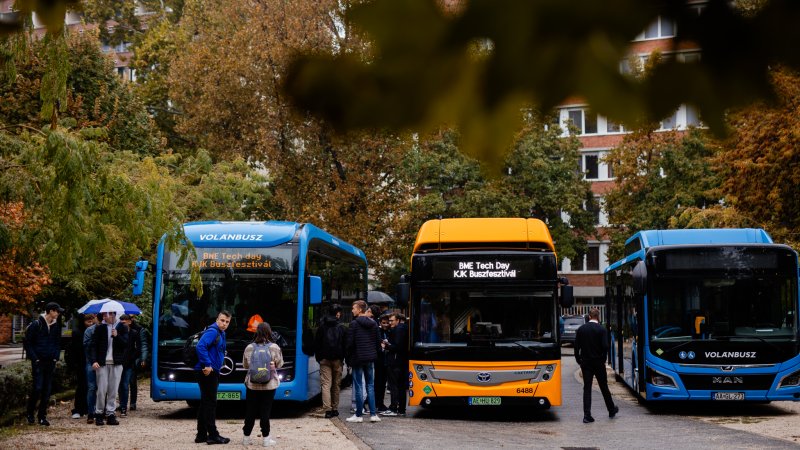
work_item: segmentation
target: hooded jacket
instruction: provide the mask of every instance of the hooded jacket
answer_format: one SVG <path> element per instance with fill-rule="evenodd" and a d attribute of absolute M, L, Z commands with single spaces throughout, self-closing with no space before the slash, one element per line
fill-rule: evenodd
<path fill-rule="evenodd" d="M 364 316 L 359 316 L 350 323 L 347 336 L 349 365 L 357 365 L 361 364 L 374 363 L 377 359 L 379 347 L 378 332 L 378 326 L 376 322 L 368 317 Z"/>
<path fill-rule="evenodd" d="M 62 329 L 60 321 L 56 320 L 52 325 L 48 326 L 46 319 L 41 315 L 26 328 L 25 334 L 24 345 L 27 358 L 32 361 L 57 361 L 60 356 L 60 350 Z"/>
<path fill-rule="evenodd" d="M 113 364 L 120 365 L 124 363 L 126 351 L 128 344 L 129 329 L 125 324 L 118 320 L 112 326 L 104 322 L 96 326 L 92 335 L 92 342 L 88 359 L 90 364 L 98 363 L 101 366 L 105 366 L 108 348 L 109 326 L 117 330 L 117 335 L 111 338 L 112 342 L 112 354 Z"/>

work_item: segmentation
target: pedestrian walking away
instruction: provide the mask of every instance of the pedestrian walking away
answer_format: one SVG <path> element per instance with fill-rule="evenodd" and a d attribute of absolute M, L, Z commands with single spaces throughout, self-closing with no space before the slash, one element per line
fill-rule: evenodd
<path fill-rule="evenodd" d="M 200 404 L 197 417 L 197 433 L 195 439 L 195 443 L 205 442 L 209 445 L 230 443 L 230 439 L 220 435 L 215 425 L 217 394 L 219 383 L 219 373 L 223 363 L 226 346 L 225 330 L 230 326 L 231 313 L 223 309 L 218 315 L 215 323 L 206 328 L 196 346 L 197 362 L 194 368 L 200 392 Z"/>
<path fill-rule="evenodd" d="M 608 351 L 608 336 L 605 327 L 599 323 L 599 312 L 598 308 L 592 308 L 589 313 L 589 321 L 583 325 L 577 330 L 574 344 L 575 358 L 581 369 L 584 384 L 583 389 L 583 402 L 584 414 L 583 423 L 595 422 L 591 412 L 592 380 L 596 378 L 604 400 L 610 418 L 614 418 L 619 410 L 614 403 L 608 387 L 605 363 Z"/>
<path fill-rule="evenodd" d="M 342 314 L 342 309 L 340 305 L 333 305 L 330 309 L 329 314 L 323 318 L 315 337 L 315 357 L 320 365 L 320 378 L 324 415 L 325 419 L 338 416 L 340 384 L 346 345 L 346 329 L 339 321 Z"/>
<path fill-rule="evenodd" d="M 58 319 L 64 310 L 55 301 L 45 304 L 45 312 L 41 315 L 26 328 L 24 343 L 24 347 L 27 357 L 31 362 L 32 384 L 27 405 L 27 422 L 31 425 L 35 423 L 34 414 L 38 401 L 38 411 L 37 418 L 40 425 L 46 426 L 50 425 L 47 419 L 47 410 L 51 393 L 52 379 L 56 363 L 60 357 L 61 324 Z"/>
<path fill-rule="evenodd" d="M 95 406 L 95 425 L 119 425 L 115 412 L 117 394 L 122 373 L 125 354 L 128 344 L 128 327 L 117 318 L 116 311 L 102 312 L 103 322 L 96 327 L 92 335 L 92 342 L 90 346 L 89 359 L 96 374 L 97 388 L 97 396 Z"/>
<path fill-rule="evenodd" d="M 367 304 L 362 299 L 353 303 L 352 312 L 354 318 L 348 329 L 347 345 L 348 351 L 348 365 L 353 368 L 353 388 L 355 392 L 355 414 L 345 420 L 349 422 L 363 422 L 363 408 L 362 383 L 366 383 L 367 399 L 371 415 L 370 422 L 381 422 L 376 410 L 374 386 L 374 366 L 380 346 L 378 338 L 378 325 L 367 313 Z"/>
<path fill-rule="evenodd" d="M 249 371 L 245 377 L 246 395 L 246 415 L 243 428 L 243 445 L 249 445 L 251 441 L 251 435 L 256 416 L 260 419 L 259 423 L 264 447 L 278 444 L 271 434 L 270 416 L 276 390 L 280 386 L 280 381 L 277 375 L 277 369 L 284 365 L 281 349 L 273 340 L 273 334 L 270 325 L 264 321 L 257 325 L 254 341 L 245 348 L 243 358 L 243 367 Z"/>

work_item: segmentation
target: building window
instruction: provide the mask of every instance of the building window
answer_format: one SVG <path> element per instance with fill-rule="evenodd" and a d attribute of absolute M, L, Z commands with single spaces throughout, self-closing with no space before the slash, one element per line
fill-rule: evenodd
<path fill-rule="evenodd" d="M 655 39 L 675 36 L 675 23 L 670 19 L 663 16 L 658 16 L 655 21 L 650 24 L 645 30 L 643 34 L 643 39 Z"/>
<path fill-rule="evenodd" d="M 597 134 L 598 127 L 597 126 L 597 114 L 585 109 L 572 109 L 568 111 L 568 119 L 578 130 L 579 134 Z"/>
<path fill-rule="evenodd" d="M 686 126 L 701 126 L 701 123 L 697 109 L 693 106 L 687 105 L 686 108 Z"/>
<path fill-rule="evenodd" d="M 671 130 L 676 128 L 677 124 L 677 111 L 672 113 L 672 115 L 666 118 L 661 121 L 661 129 L 664 130 Z"/>
<path fill-rule="evenodd" d="M 600 226 L 600 197 L 594 197 L 594 202 L 584 202 L 584 209 L 588 212 L 593 215 L 593 226 Z"/>
<path fill-rule="evenodd" d="M 590 244 L 587 248 L 586 254 L 578 256 L 571 268 L 571 271 L 583 272 L 584 271 L 600 271 L 600 249 L 599 245 L 594 245 Z"/>
<path fill-rule="evenodd" d="M 582 171 L 585 175 L 585 179 L 589 180 L 598 179 L 599 177 L 599 155 L 595 154 L 583 154 L 582 157 Z"/>
<path fill-rule="evenodd" d="M 623 132 L 625 131 L 623 126 L 622 125 L 612 121 L 611 119 L 607 119 L 607 133 L 616 133 Z"/>

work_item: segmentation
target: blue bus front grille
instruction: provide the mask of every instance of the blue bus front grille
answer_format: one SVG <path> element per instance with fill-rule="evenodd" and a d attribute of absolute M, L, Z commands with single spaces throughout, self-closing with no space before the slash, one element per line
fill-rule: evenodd
<path fill-rule="evenodd" d="M 759 375 L 714 374 L 700 375 L 689 375 L 683 374 L 679 376 L 687 390 L 769 390 L 775 379 L 775 374 Z"/>

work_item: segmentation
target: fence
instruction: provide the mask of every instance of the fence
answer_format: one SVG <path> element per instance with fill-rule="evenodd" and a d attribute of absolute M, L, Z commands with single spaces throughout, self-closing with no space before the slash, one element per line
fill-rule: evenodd
<path fill-rule="evenodd" d="M 578 305 L 574 305 L 569 308 L 561 308 L 562 315 L 587 315 L 592 308 L 597 308 L 600 312 L 600 316 L 601 318 L 605 317 L 605 305 L 585 304 Z"/>

